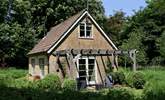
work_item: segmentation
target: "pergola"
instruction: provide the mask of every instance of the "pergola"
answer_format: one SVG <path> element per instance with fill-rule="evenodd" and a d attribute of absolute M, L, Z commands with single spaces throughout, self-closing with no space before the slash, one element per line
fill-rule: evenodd
<path fill-rule="evenodd" d="M 59 57 L 67 57 L 69 65 L 69 66 L 73 66 L 71 67 L 70 68 L 70 74 L 72 75 L 72 72 L 74 68 L 78 68 L 76 67 L 76 63 L 75 63 L 78 58 L 82 56 L 110 56 L 112 57 L 111 64 L 113 68 L 117 70 L 118 65 L 116 59 L 117 56 L 126 55 L 133 61 L 133 71 L 136 71 L 136 53 L 137 53 L 136 49 L 128 50 L 127 51 L 121 50 L 112 50 L 96 49 L 69 49 L 65 50 L 61 50 L 53 52 L 53 55 L 57 57 L 57 61 L 56 62 L 58 66 Z M 75 76 L 73 76 L 71 77 L 75 78 Z"/>

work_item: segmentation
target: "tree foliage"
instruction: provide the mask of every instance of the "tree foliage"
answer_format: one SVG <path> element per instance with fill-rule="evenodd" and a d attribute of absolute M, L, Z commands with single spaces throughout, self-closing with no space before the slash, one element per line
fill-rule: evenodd
<path fill-rule="evenodd" d="M 122 11 L 116 11 L 114 15 L 112 17 L 112 15 L 106 19 L 106 21 L 104 25 L 104 28 L 108 36 L 111 37 L 111 38 L 115 43 L 118 47 L 122 42 L 123 41 L 120 41 L 122 37 L 122 33 L 121 35 L 122 29 L 126 21 L 125 13 Z"/>
<path fill-rule="evenodd" d="M 0 0 L 0 46 L 1 44 L 0 51 L 0 65 L 6 63 L 6 62 L 10 65 L 26 67 L 28 65 L 27 62 L 27 57 L 26 55 L 29 50 L 33 47 L 35 43 L 45 35 L 50 29 L 52 27 L 58 24 L 73 15 L 86 8 L 86 4 L 87 2 L 83 0 Z M 102 4 L 102 2 L 97 0 L 89 0 L 89 11 L 99 22 L 103 22 L 104 16 L 104 10 Z"/>
<path fill-rule="evenodd" d="M 158 59 L 161 58 L 160 49 L 160 47 L 163 48 L 160 45 L 160 37 L 161 37 L 163 32 L 165 29 L 165 19 L 164 21 L 165 15 L 165 1 L 163 0 L 153 0 L 149 2 L 148 1 L 148 6 L 143 9 L 142 9 L 137 12 L 135 12 L 135 15 L 129 18 L 127 24 L 124 29 L 122 34 L 125 34 L 126 39 L 123 39 L 124 43 L 123 41 L 121 48 L 125 49 L 129 47 L 132 47 L 138 50 L 139 51 L 138 56 L 138 61 L 140 65 L 142 61 L 144 62 L 145 60 L 146 64 L 156 64 L 162 60 L 163 59 Z"/>
<path fill-rule="evenodd" d="M 40 39 L 54 26 L 58 24 L 73 15 L 86 8 L 87 6 L 87 0 L 0 0 L 0 46 L 1 44 L 0 51 L 0 64 L 6 62 L 10 65 L 20 65 L 27 67 L 27 59 L 26 55 L 29 50 L 33 47 L 36 42 Z M 144 65 L 145 64 L 157 64 L 161 62 L 165 61 L 164 54 L 164 45 L 165 41 L 163 33 L 165 30 L 165 0 L 145 0 L 149 4 L 145 8 L 138 10 L 134 15 L 126 18 L 124 12 L 118 11 L 112 16 L 105 18 L 104 13 L 104 9 L 102 5 L 102 0 L 88 0 L 89 11 L 96 20 L 102 27 L 120 49 L 126 49 L 124 50 L 132 49 L 136 49 L 140 52 L 137 55 L 138 64 Z"/>

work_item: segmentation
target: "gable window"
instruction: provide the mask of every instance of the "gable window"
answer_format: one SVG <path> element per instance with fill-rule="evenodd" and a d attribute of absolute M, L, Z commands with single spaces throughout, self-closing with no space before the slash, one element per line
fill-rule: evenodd
<path fill-rule="evenodd" d="M 77 61 L 78 65 L 78 72 L 79 80 L 81 81 L 85 81 L 88 85 L 91 84 L 95 84 L 95 61 L 94 57 L 88 57 L 90 58 L 84 57 L 86 58 L 82 58 L 78 59 L 78 63 Z"/>
<path fill-rule="evenodd" d="M 92 24 L 91 23 L 87 23 L 83 22 L 81 23 L 80 24 L 80 32 L 79 37 L 82 38 L 92 38 Z"/>
<path fill-rule="evenodd" d="M 45 61 L 44 63 L 44 58 L 40 58 L 39 60 L 39 64 L 41 77 L 43 77 L 45 73 L 44 72 L 44 65 Z"/>
<path fill-rule="evenodd" d="M 35 72 L 35 59 L 31 59 L 32 72 L 31 74 L 33 75 Z"/>

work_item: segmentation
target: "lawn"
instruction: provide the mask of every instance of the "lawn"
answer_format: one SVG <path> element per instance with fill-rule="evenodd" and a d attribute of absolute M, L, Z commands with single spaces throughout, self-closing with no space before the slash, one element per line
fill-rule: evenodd
<path fill-rule="evenodd" d="M 9 78 L 17 79 L 18 78 L 25 77 L 27 74 L 27 70 L 21 69 L 17 69 L 13 67 L 13 68 L 0 69 L 0 78 L 4 77 Z"/>
<path fill-rule="evenodd" d="M 0 100 L 14 100 L 13 98 L 15 98 L 15 100 L 27 100 L 27 99 L 32 100 L 43 100 L 47 99 L 52 100 L 52 99 L 61 100 L 65 100 L 63 99 L 70 100 L 78 100 L 76 99 L 82 100 L 86 99 L 87 100 L 120 100 L 164 100 L 165 96 L 165 68 L 161 67 L 157 68 L 153 67 L 155 68 L 149 68 L 138 70 L 137 72 L 144 74 L 144 78 L 146 82 L 143 89 L 138 89 L 134 88 L 124 85 L 121 86 L 108 89 L 104 89 L 97 91 L 93 92 L 86 90 L 82 91 L 68 90 L 68 86 L 70 88 L 68 85 L 73 84 L 69 82 L 71 81 L 65 82 L 69 84 L 65 84 L 67 88 L 65 89 L 61 88 L 61 86 L 59 82 L 57 77 L 54 77 L 53 80 L 50 78 L 45 78 L 45 80 L 41 81 L 32 82 L 27 80 L 27 75 L 28 71 L 26 70 L 12 68 L 6 69 L 0 69 Z M 128 76 L 135 74 L 131 70 L 127 70 L 121 69 L 119 71 L 124 73 L 124 74 L 127 80 Z M 55 87 L 53 83 L 57 85 Z M 51 88 L 48 87 L 50 86 Z M 13 95 L 16 94 L 18 95 Z"/>

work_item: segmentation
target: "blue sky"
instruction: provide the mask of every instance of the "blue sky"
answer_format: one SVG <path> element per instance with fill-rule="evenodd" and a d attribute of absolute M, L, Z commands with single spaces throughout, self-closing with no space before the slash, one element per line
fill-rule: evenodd
<path fill-rule="evenodd" d="M 137 10 L 136 11 L 140 9 L 140 7 L 144 7 L 143 8 L 147 5 L 145 2 L 145 0 L 103 0 L 103 5 L 105 9 L 105 12 L 106 16 L 113 15 L 114 14 L 114 10 L 115 11 L 121 10 L 125 12 L 127 16 L 128 15 L 129 16 L 134 14 L 133 11 L 133 10 Z"/>

